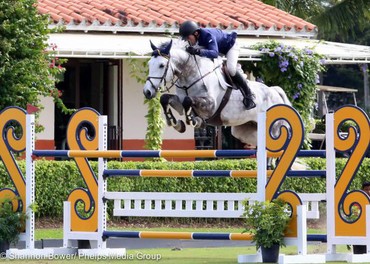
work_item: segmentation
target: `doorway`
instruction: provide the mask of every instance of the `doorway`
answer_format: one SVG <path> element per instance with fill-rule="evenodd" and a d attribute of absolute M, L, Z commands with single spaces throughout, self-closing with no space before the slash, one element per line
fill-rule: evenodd
<path fill-rule="evenodd" d="M 61 92 L 61 98 L 66 106 L 71 109 L 78 109 L 84 107 L 89 107 L 93 108 L 103 115 L 107 115 L 110 117 L 117 116 L 111 120 L 122 120 L 118 107 L 121 103 L 121 96 L 116 96 L 122 94 L 122 86 L 119 80 L 120 76 L 121 63 L 120 60 L 96 59 L 68 59 L 67 63 L 63 65 L 66 69 L 62 81 L 56 85 Z M 68 149 L 66 142 L 66 129 L 71 115 L 63 113 L 59 108 L 55 108 L 55 134 L 54 136 L 56 149 Z M 115 123 L 111 123 L 108 130 L 109 149 L 120 149 L 121 135 L 121 124 Z M 112 98 L 116 98 L 117 102 L 111 102 Z"/>

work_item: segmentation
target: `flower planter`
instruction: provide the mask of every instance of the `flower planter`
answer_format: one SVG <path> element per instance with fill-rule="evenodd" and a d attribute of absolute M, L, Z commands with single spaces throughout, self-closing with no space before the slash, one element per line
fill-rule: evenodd
<path fill-rule="evenodd" d="M 5 256 L 6 252 L 10 247 L 10 243 L 9 242 L 1 241 L 0 242 L 0 254 L 1 256 Z"/>
<path fill-rule="evenodd" d="M 275 244 L 268 248 L 261 246 L 262 258 L 263 263 L 276 263 L 278 262 L 280 246 L 279 244 Z"/>

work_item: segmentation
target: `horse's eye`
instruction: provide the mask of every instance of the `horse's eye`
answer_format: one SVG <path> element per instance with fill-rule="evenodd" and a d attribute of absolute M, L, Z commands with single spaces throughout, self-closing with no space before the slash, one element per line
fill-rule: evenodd
<path fill-rule="evenodd" d="M 164 64 L 160 64 L 159 68 L 164 68 L 166 66 Z"/>

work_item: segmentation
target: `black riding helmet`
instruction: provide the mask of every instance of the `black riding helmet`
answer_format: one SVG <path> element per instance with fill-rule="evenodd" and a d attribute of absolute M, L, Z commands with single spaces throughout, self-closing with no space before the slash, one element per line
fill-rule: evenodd
<path fill-rule="evenodd" d="M 185 40 L 188 36 L 193 34 L 193 33 L 199 29 L 199 27 L 195 22 L 191 21 L 186 21 L 181 24 L 179 29 L 179 33 L 183 40 Z"/>

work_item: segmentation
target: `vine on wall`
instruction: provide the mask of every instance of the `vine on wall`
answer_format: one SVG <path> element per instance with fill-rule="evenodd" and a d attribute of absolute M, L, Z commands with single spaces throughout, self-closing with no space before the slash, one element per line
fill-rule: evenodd
<path fill-rule="evenodd" d="M 161 149 L 162 143 L 162 136 L 164 124 L 164 121 L 162 117 L 161 110 L 160 100 L 159 99 L 161 94 L 158 92 L 156 97 L 150 100 L 144 98 L 144 104 L 148 104 L 148 114 L 145 116 L 147 120 L 147 127 L 145 139 L 145 149 L 152 150 L 157 150 Z M 130 71 L 130 75 L 135 78 L 138 83 L 143 84 L 146 82 L 146 78 L 148 75 L 148 60 L 129 59 Z"/>
<path fill-rule="evenodd" d="M 316 100 L 316 86 L 319 82 L 319 73 L 325 70 L 323 65 L 325 57 L 315 52 L 311 49 L 298 49 L 294 47 L 282 44 L 275 41 L 268 41 L 270 42 L 259 43 L 253 46 L 253 48 L 262 52 L 261 60 L 253 64 L 251 63 L 247 64 L 248 71 L 251 71 L 258 80 L 269 86 L 279 86 L 283 88 L 295 109 L 299 112 L 304 122 L 306 131 L 311 131 L 314 125 L 314 121 L 312 117 L 312 112 L 315 106 Z M 308 139 L 305 139 L 305 147 L 309 144 Z"/>

